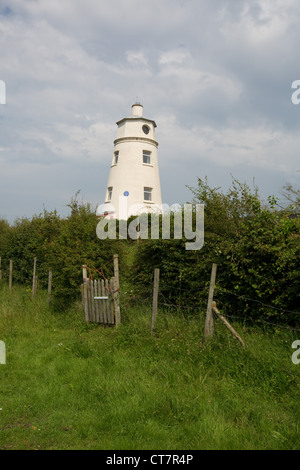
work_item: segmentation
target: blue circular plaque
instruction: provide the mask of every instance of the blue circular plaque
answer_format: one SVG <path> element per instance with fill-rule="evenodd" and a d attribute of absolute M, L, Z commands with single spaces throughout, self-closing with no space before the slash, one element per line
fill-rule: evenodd
<path fill-rule="evenodd" d="M 125 191 L 124 194 L 124 196 L 129 196 L 129 192 L 127 191 Z"/>

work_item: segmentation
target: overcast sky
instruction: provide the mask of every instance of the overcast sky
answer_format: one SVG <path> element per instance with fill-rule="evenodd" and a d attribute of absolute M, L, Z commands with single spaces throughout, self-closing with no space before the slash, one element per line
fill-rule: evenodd
<path fill-rule="evenodd" d="M 19 217 L 30 217 L 43 211 L 56 209 L 63 216 L 68 213 L 67 205 L 79 189 L 81 198 L 95 207 L 103 202 L 117 130 L 116 121 L 131 115 L 131 105 L 138 100 L 144 107 L 144 117 L 155 120 L 163 201 L 168 204 L 189 202 L 193 197 L 186 185 L 196 187 L 198 178 L 207 177 L 211 186 L 227 189 L 231 182 L 231 175 L 252 187 L 254 179 L 262 198 L 278 193 L 286 181 L 299 186 L 300 106 L 292 103 L 292 82 L 300 78 L 299 46 L 300 42 L 300 0 L 152 0 L 148 2 L 136 0 L 0 0 L 0 79 L 6 84 L 6 104 L 0 104 L 0 216 L 12 222 Z"/>

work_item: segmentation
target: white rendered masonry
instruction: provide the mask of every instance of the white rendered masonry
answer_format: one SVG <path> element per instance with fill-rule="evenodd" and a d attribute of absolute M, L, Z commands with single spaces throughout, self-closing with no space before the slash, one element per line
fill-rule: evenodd
<path fill-rule="evenodd" d="M 106 191 L 105 200 L 104 204 L 101 206 L 102 214 L 110 218 L 125 219 L 132 215 L 137 215 L 143 212 L 159 211 L 162 204 L 157 150 L 158 146 L 155 135 L 155 131 L 156 125 L 155 121 L 147 119 L 143 117 L 143 106 L 137 103 L 132 106 L 132 115 L 117 122 L 118 127 L 116 140 L 114 142 L 114 149 Z"/>

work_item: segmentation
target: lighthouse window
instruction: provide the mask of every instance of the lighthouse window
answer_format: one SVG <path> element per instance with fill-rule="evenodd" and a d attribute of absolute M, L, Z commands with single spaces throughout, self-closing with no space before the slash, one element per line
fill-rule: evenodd
<path fill-rule="evenodd" d="M 113 164 L 116 165 L 117 165 L 119 156 L 119 151 L 115 151 L 117 152 L 114 152 L 114 157 Z"/>
<path fill-rule="evenodd" d="M 144 187 L 144 200 L 147 201 L 152 201 L 152 188 L 148 187 Z"/>
<path fill-rule="evenodd" d="M 112 195 L 112 193 L 113 187 L 108 187 L 107 190 L 107 201 L 111 201 Z"/>
<path fill-rule="evenodd" d="M 150 129 L 147 125 L 143 125 L 142 128 L 143 132 L 146 134 L 148 134 L 150 130 Z"/>
<path fill-rule="evenodd" d="M 143 150 L 143 163 L 146 164 L 151 164 L 151 152 L 149 151 Z"/>

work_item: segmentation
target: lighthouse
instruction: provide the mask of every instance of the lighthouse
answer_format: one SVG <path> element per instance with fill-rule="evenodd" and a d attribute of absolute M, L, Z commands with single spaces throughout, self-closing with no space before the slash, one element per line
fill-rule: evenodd
<path fill-rule="evenodd" d="M 156 141 L 155 130 L 157 126 L 154 120 L 143 118 L 143 106 L 139 103 L 134 103 L 131 108 L 131 116 L 122 119 L 116 123 L 118 127 L 116 139 L 115 138 L 112 158 L 104 202 L 101 206 L 101 210 L 98 209 L 97 213 L 108 218 L 117 219 L 126 219 L 133 215 L 139 215 L 145 212 L 153 212 L 160 213 L 162 207 L 160 182 L 158 162 L 158 142 Z"/>

